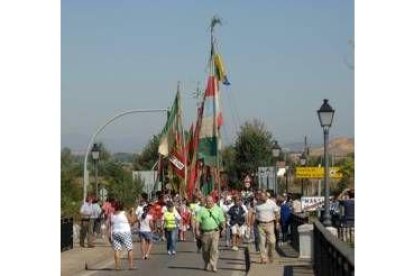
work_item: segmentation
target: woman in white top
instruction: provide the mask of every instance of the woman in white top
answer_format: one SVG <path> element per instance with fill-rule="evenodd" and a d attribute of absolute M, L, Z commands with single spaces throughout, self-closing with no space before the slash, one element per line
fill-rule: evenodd
<path fill-rule="evenodd" d="M 114 212 L 110 218 L 110 227 L 111 239 L 112 247 L 114 251 L 115 267 L 118 271 L 121 268 L 120 263 L 120 251 L 122 250 L 122 246 L 126 247 L 128 251 L 128 257 L 129 269 L 135 269 L 133 258 L 133 246 L 131 233 L 130 222 L 129 222 L 125 211 L 122 211 L 122 204 L 118 201 L 113 202 Z"/>
<path fill-rule="evenodd" d="M 141 240 L 141 245 L 140 247 L 141 251 L 142 259 L 148 259 L 152 246 L 153 239 L 152 232 L 153 232 L 155 228 L 153 216 L 149 213 L 149 206 L 147 205 L 143 207 L 143 210 L 138 218 L 139 224 L 139 236 Z"/>

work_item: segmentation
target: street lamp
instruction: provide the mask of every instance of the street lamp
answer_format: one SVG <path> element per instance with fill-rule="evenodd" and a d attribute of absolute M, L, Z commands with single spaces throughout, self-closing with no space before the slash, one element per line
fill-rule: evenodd
<path fill-rule="evenodd" d="M 324 226 L 330 226 L 332 225 L 331 221 L 330 212 L 329 189 L 329 182 L 328 184 L 329 176 L 328 146 L 329 134 L 329 129 L 332 124 L 334 113 L 335 112 L 332 108 L 328 103 L 328 99 L 324 99 L 321 107 L 317 112 L 320 123 L 323 129 L 324 137 L 324 176 L 325 196 L 325 200 L 324 198 L 325 203 L 324 218 L 323 222 Z"/>
<path fill-rule="evenodd" d="M 272 154 L 275 159 L 275 180 L 274 184 L 275 186 L 273 190 L 275 194 L 275 197 L 278 193 L 277 178 L 277 158 L 279 157 L 281 149 L 276 140 L 275 139 L 272 149 Z"/>
<path fill-rule="evenodd" d="M 303 168 L 306 164 L 306 160 L 307 161 L 305 152 L 303 152 L 300 158 L 300 164 Z M 302 177 L 301 182 L 302 182 L 301 185 L 302 183 L 301 190 L 302 196 L 304 196 L 304 180 Z"/>
<path fill-rule="evenodd" d="M 83 198 L 84 202 L 86 200 L 87 188 L 89 184 L 89 172 L 87 168 L 88 166 L 88 161 L 89 153 L 91 150 L 93 142 L 94 143 L 96 136 L 104 130 L 106 126 L 107 126 L 114 121 L 124 116 L 131 114 L 145 112 L 168 112 L 168 109 L 137 109 L 139 110 L 134 110 L 124 111 L 115 115 L 107 121 L 101 126 L 95 132 L 90 139 L 86 149 L 85 152 L 83 164 Z"/>
<path fill-rule="evenodd" d="M 288 189 L 288 185 L 289 183 L 288 182 L 289 178 L 288 180 L 289 174 L 290 169 L 286 164 L 285 169 L 286 167 L 285 176 L 286 192 L 285 191 L 286 195 L 289 193 Z"/>
<path fill-rule="evenodd" d="M 93 161 L 94 165 L 95 179 L 95 193 L 97 197 L 99 195 L 98 188 L 98 162 L 100 153 L 100 149 L 97 143 L 94 143 L 93 147 L 91 151 Z"/>

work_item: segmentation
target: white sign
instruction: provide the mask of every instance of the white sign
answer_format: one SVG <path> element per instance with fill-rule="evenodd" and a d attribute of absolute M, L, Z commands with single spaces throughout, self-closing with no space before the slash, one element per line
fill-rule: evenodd
<path fill-rule="evenodd" d="M 302 210 L 307 211 L 314 211 L 321 207 L 323 207 L 322 206 L 324 202 L 324 197 L 320 196 L 305 196 L 301 198 Z"/>
<path fill-rule="evenodd" d="M 169 157 L 170 162 L 176 167 L 180 170 L 182 170 L 184 168 L 184 164 L 178 159 L 174 156 L 173 155 Z"/>
<path fill-rule="evenodd" d="M 258 172 L 259 188 L 262 189 L 273 189 L 275 184 L 275 167 L 258 167 Z"/>

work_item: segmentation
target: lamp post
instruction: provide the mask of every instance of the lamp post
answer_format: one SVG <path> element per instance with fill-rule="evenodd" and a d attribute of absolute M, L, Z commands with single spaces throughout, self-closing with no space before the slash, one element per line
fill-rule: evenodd
<path fill-rule="evenodd" d="M 100 149 L 97 143 L 94 143 L 91 152 L 94 166 L 95 180 L 95 193 L 97 197 L 99 195 L 98 188 L 98 162 L 100 153 Z"/>
<path fill-rule="evenodd" d="M 289 168 L 288 166 L 284 166 L 286 167 L 285 176 L 286 190 L 286 196 L 288 193 L 288 178 Z"/>
<path fill-rule="evenodd" d="M 168 109 L 137 109 L 139 110 L 134 110 L 124 111 L 115 115 L 98 128 L 92 136 L 89 142 L 85 151 L 85 153 L 83 165 L 83 199 L 85 202 L 86 198 L 87 188 L 89 184 L 89 172 L 87 168 L 89 153 L 90 152 L 96 136 L 101 132 L 102 132 L 104 128 L 114 121 L 120 118 L 130 114 L 148 112 L 168 112 Z"/>
<path fill-rule="evenodd" d="M 325 196 L 324 200 L 325 202 L 324 218 L 323 222 L 324 226 L 332 226 L 329 210 L 330 212 L 329 189 L 329 172 L 328 149 L 329 133 L 329 129 L 332 124 L 334 114 L 334 110 L 332 108 L 328 103 L 328 99 L 324 99 L 321 107 L 317 112 L 320 123 L 323 129 L 324 137 L 324 176 Z"/>
<path fill-rule="evenodd" d="M 267 179 L 266 186 L 266 190 L 269 190 L 269 177 L 270 171 L 268 167 L 266 170 L 266 181 Z"/>
<path fill-rule="evenodd" d="M 307 161 L 305 152 L 303 152 L 300 158 L 300 163 L 303 168 L 306 164 L 306 160 Z M 303 197 L 304 195 L 304 180 L 302 177 L 301 182 L 301 193 Z"/>
<path fill-rule="evenodd" d="M 277 158 L 279 157 L 281 149 L 276 140 L 275 139 L 272 149 L 272 154 L 275 159 L 275 176 L 274 189 L 275 197 L 278 193 L 277 176 Z"/>

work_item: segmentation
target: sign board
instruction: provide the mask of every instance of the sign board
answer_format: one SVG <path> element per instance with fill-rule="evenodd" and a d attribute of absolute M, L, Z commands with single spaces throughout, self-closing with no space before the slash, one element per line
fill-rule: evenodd
<path fill-rule="evenodd" d="M 99 196 L 101 201 L 103 202 L 107 200 L 108 192 L 106 188 L 104 187 L 102 187 L 99 191 Z"/>
<path fill-rule="evenodd" d="M 169 158 L 170 162 L 177 168 L 180 170 L 182 170 L 184 167 L 184 165 L 176 156 L 172 155 Z"/>
<path fill-rule="evenodd" d="M 275 184 L 275 167 L 258 167 L 258 179 L 259 189 L 273 189 Z"/>
<path fill-rule="evenodd" d="M 154 171 L 151 170 L 147 171 L 133 171 L 132 174 L 133 181 L 138 181 L 138 177 L 142 182 L 143 180 L 143 192 L 145 192 L 149 194 L 153 191 L 156 191 L 161 190 L 161 185 L 157 185 L 156 181 L 157 177 L 157 171 Z"/>
<path fill-rule="evenodd" d="M 301 197 L 302 210 L 307 211 L 312 211 L 316 210 L 323 205 L 324 201 L 324 197 L 320 196 L 305 196 Z"/>
<path fill-rule="evenodd" d="M 296 167 L 295 173 L 296 178 L 324 178 L 324 168 L 322 167 Z M 329 177 L 332 178 L 342 178 L 342 173 L 339 172 L 340 168 L 338 167 L 332 167 L 330 168 Z"/>

